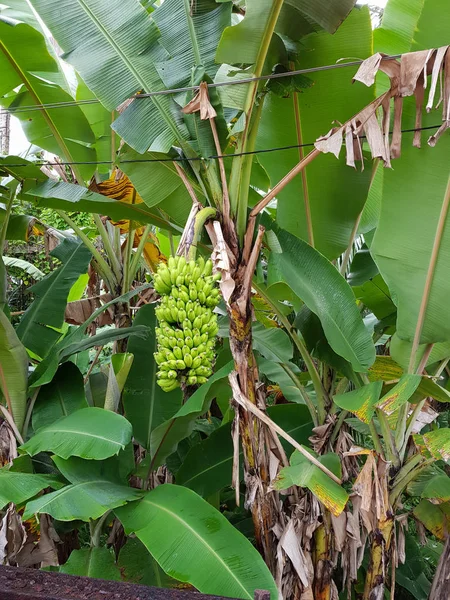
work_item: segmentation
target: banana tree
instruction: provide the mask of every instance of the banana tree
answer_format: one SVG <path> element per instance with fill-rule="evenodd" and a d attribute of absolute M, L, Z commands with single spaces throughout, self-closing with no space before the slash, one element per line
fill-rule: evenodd
<path fill-rule="evenodd" d="M 430 467 L 432 457 L 445 458 L 443 430 L 424 434 L 413 451 L 411 435 L 424 421 L 426 398 L 446 399 L 445 390 L 426 375 L 440 376 L 447 356 L 445 328 L 437 321 L 446 291 L 441 251 L 444 243 L 447 200 L 444 157 L 447 139 L 441 139 L 436 150 L 404 147 L 394 172 L 350 170 L 345 160 L 323 155 L 326 150 L 335 153 L 346 135 L 347 163 L 368 153 L 361 143 L 363 128 L 374 156 L 390 162 L 383 135 L 390 128 L 387 106 L 393 96 L 397 118 L 394 121 L 394 156 L 399 151 L 400 128 L 419 128 L 421 73 L 430 58 L 431 85 L 436 86 L 447 48 L 423 56 L 415 80 L 407 82 L 418 99 L 419 111 L 405 101 L 403 123 L 398 118 L 402 95 L 377 83 L 377 101 L 372 87 L 352 83 L 350 68 L 313 73 L 313 81 L 293 76 L 265 82 L 258 77 L 304 67 L 321 67 L 344 57 L 372 55 L 372 33 L 367 9 L 355 9 L 340 26 L 355 2 L 310 3 L 301 0 L 248 0 L 243 10 L 229 2 L 167 0 L 153 11 L 133 0 L 122 3 L 91 2 L 88 12 L 83 2 L 30 0 L 85 85 L 80 94 L 89 95 L 89 89 L 101 103 L 115 132 L 110 143 L 103 127 L 83 139 L 62 131 L 59 155 L 67 161 L 74 138 L 83 148 L 101 148 L 100 141 L 127 176 L 146 205 L 104 197 L 110 195 L 102 167 L 95 176 L 95 186 L 84 187 L 83 178 L 90 179 L 95 169 L 71 173 L 69 182 L 22 176 L 23 193 L 52 208 L 70 207 L 129 221 L 129 231 L 151 222 L 167 233 L 168 237 L 184 232 L 177 253 L 194 262 L 198 248 L 212 246 L 215 269 L 222 274 L 220 285 L 227 315 L 219 335 L 229 338 L 233 367 L 222 367 L 180 407 L 175 402 L 162 412 L 159 394 L 154 392 L 156 369 L 148 371 L 140 360 L 131 367 L 149 391 L 144 420 L 139 409 L 139 385 L 124 386 L 124 408 L 150 458 L 143 473 L 148 484 L 155 469 L 189 436 L 196 420 L 209 409 L 210 386 L 229 376 L 234 401 L 233 448 L 226 455 L 239 502 L 239 462 L 243 459 L 247 506 L 251 509 L 257 544 L 284 597 L 314 593 L 314 598 L 336 598 L 332 559 L 341 551 L 344 578 L 349 586 L 356 578 L 369 534 L 370 558 L 364 599 L 381 598 L 388 578 L 395 528 L 392 515 L 407 487 Z M 396 0 L 391 0 L 379 32 L 375 33 L 376 50 L 395 54 L 445 45 L 445 20 L 439 14 L 439 0 L 417 2 L 407 32 L 399 25 Z M 306 406 L 315 427 L 311 450 L 264 412 L 267 402 L 262 376 Z M 135 514 L 125 508 L 116 511 L 128 532 L 134 531 L 160 563 L 163 549 L 151 546 L 144 520 L 158 518 L 158 499 L 143 500 Z M 414 233 L 424 223 L 418 180 L 423 187 L 428 180 L 422 174 L 440 173 L 436 178 L 436 215 L 430 217 L 418 270 Z M 364 233 L 373 259 L 362 270 L 355 253 L 348 272 L 355 294 L 331 262 L 344 252 L 341 272 L 345 274 L 358 231 Z M 24 65 L 27 104 L 18 99 L 5 101 L 13 110 L 33 103 L 46 114 L 51 110 L 40 107 L 44 93 L 33 89 L 33 65 Z M 374 340 L 393 335 L 389 347 L 399 366 L 375 360 Z M 374 67 L 389 65 L 391 78 L 400 64 L 376 57 L 358 74 L 364 84 L 375 78 Z M 429 498 L 436 499 L 436 491 L 423 492 L 422 508 L 413 515 L 430 527 Z M 102 234 L 108 262 L 97 260 L 106 281 L 115 270 L 107 246 L 114 244 Z M 345 124 L 332 130 L 308 156 L 302 146 L 313 142 L 335 120 Z M 205 470 L 192 474 L 195 457 L 182 469 L 179 481 L 200 480 Z M 296 449 L 289 463 L 278 435 Z M 366 448 L 352 449 L 352 437 L 370 432 L 363 438 Z M 351 509 L 345 509 L 349 492 L 340 486 L 343 480 L 352 482 Z M 382 132 L 373 109 L 378 105 L 385 110 Z M 155 327 L 155 314 L 147 309 L 139 318 Z M 262 335 L 252 316 L 273 327 Z M 139 340 L 131 343 L 136 358 L 145 351 Z M 441 22 L 442 31 L 430 33 L 429 23 Z M 270 154 L 271 148 L 295 145 L 299 147 Z M 399 235 L 396 226 L 406 218 L 408 223 Z M 166 94 L 169 88 L 197 88 Z M 82 109 L 94 132 L 94 118 Z M 353 412 L 362 422 L 358 425 L 348 417 Z M 376 498 L 375 514 L 368 509 Z"/>

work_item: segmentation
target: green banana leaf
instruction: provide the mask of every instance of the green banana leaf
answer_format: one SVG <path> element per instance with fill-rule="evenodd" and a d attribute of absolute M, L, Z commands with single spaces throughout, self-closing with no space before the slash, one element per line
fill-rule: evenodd
<path fill-rule="evenodd" d="M 384 177 L 380 221 L 370 250 L 398 306 L 397 334 L 400 339 L 411 342 L 415 339 L 421 344 L 446 342 L 450 340 L 448 297 L 450 290 L 447 263 L 447 257 L 450 251 L 449 217 L 447 208 L 450 185 L 448 162 L 450 139 L 443 135 L 434 149 L 427 146 L 424 132 L 421 149 L 412 147 L 411 136 L 405 136 L 401 158 L 395 161 L 395 172 L 386 169 Z M 380 37 L 376 37 L 377 45 L 384 43 L 383 50 L 399 52 L 435 48 L 448 43 L 448 31 L 450 19 L 444 0 L 428 0 L 411 3 L 411 10 L 406 19 L 400 19 L 399 11 L 403 5 L 399 0 L 392 0 L 383 19 Z M 404 99 L 402 128 L 414 127 L 415 117 L 415 103 Z M 423 115 L 422 127 L 436 124 L 436 113 Z M 409 363 L 411 372 L 417 362 L 417 357 L 411 355 Z M 433 249 L 437 256 L 436 262 L 431 261 Z M 423 197 L 427 197 L 426 210 L 423 210 Z M 442 236 L 438 235 L 438 226 L 443 226 Z M 401 227 L 393 227 L 395 222 L 401 223 Z"/>
<path fill-rule="evenodd" d="M 328 341 L 333 351 L 349 361 L 355 371 L 366 371 L 375 360 L 375 348 L 371 338 L 364 325 L 351 288 L 331 263 L 322 255 L 308 244 L 285 231 L 279 230 L 276 232 L 282 253 L 276 253 L 276 248 L 272 250 L 272 257 L 285 281 L 292 289 L 319 318 Z"/>
<path fill-rule="evenodd" d="M 131 424 L 122 416 L 100 408 L 88 407 L 76 411 L 41 429 L 27 442 L 20 449 L 32 456 L 44 451 L 52 452 L 57 456 L 65 459 L 74 456 L 95 460 L 102 460 L 119 453 L 119 451 L 124 449 L 131 439 L 132 429 Z"/>
<path fill-rule="evenodd" d="M 148 450 L 150 449 L 151 436 L 154 429 L 172 417 L 182 405 L 182 397 L 180 388 L 169 393 L 163 392 L 156 382 L 156 373 L 158 369 L 152 354 L 156 351 L 157 344 L 154 331 L 156 326 L 155 305 L 148 304 L 140 308 L 133 323 L 133 328 L 144 325 L 152 332 L 150 338 L 145 340 L 136 336 L 131 337 L 128 346 L 128 351 L 134 355 L 134 360 L 123 391 L 122 398 L 125 414 L 133 427 L 133 434 L 138 443 Z"/>
<path fill-rule="evenodd" d="M 382 387 L 382 381 L 376 381 L 349 392 L 333 396 L 333 401 L 341 408 L 353 413 L 362 421 L 367 424 L 371 423 L 375 409 L 375 405 L 378 402 Z"/>
<path fill-rule="evenodd" d="M 252 599 L 255 590 L 260 588 L 270 591 L 272 600 L 278 598 L 277 588 L 269 571 L 260 555 L 250 542 L 231 525 L 223 515 L 191 490 L 176 485 L 164 484 L 145 494 L 143 499 L 115 511 L 127 534 L 134 533 L 141 540 L 168 575 L 185 582 L 189 582 L 202 593 L 215 594 L 226 592 L 230 597 Z"/>
<path fill-rule="evenodd" d="M 176 450 L 178 443 L 192 433 L 197 417 L 203 414 L 207 411 L 212 399 L 211 391 L 215 383 L 227 377 L 233 368 L 233 362 L 230 362 L 213 374 L 206 383 L 201 386 L 196 391 L 175 414 L 152 431 L 150 439 L 150 447 L 151 463 L 153 468 L 160 466 L 169 455 Z"/>
<path fill-rule="evenodd" d="M 33 279 L 38 280 L 42 279 L 46 276 L 41 270 L 36 267 L 31 263 L 25 260 L 13 257 L 3 256 L 2 258 L 4 263 L 6 267 L 20 269 L 24 271 L 30 275 Z"/>
<path fill-rule="evenodd" d="M 180 228 L 171 224 L 167 219 L 151 211 L 143 204 L 130 204 L 112 199 L 97 193 L 93 192 L 82 186 L 69 183 L 50 180 L 36 183 L 30 179 L 26 183 L 24 190 L 24 196 L 42 206 L 59 210 L 88 212 L 106 215 L 112 219 L 119 221 L 125 219 L 133 220 L 137 225 L 150 223 L 169 231 L 179 233 Z"/>
<path fill-rule="evenodd" d="M 116 581 L 121 581 L 121 573 L 119 568 L 115 561 L 114 552 L 112 548 L 100 547 L 90 547 L 72 551 L 66 563 L 60 566 L 59 572 L 67 574 Z"/>
<path fill-rule="evenodd" d="M 70 238 L 65 238 L 50 254 L 62 262 L 62 266 L 51 273 L 29 289 L 35 295 L 35 299 L 23 316 L 17 329 L 17 334 L 26 348 L 40 357 L 44 358 L 61 334 L 59 330 L 63 324 L 68 295 L 72 286 L 77 280 L 80 274 L 87 272 L 88 267 L 91 257 L 91 252 L 80 241 Z"/>
<path fill-rule="evenodd" d="M 156 24 L 140 3 L 133 0 L 125 0 L 119 4 L 105 4 L 104 0 L 92 0 L 86 12 L 84 0 L 31 0 L 33 5 L 65 53 L 66 59 L 78 72 L 86 84 L 108 110 L 113 111 L 123 102 L 140 90 L 147 92 L 160 90 L 164 88 L 154 63 L 168 59 L 167 53 L 159 43 L 160 33 Z M 160 96 L 136 101 L 123 112 L 116 123 L 115 130 L 132 146 L 142 153 L 149 148 L 156 151 L 167 152 L 175 141 L 183 141 L 187 136 L 187 131 L 182 122 L 179 108 L 170 96 Z M 96 60 L 92 56 L 92 48 L 96 48 Z"/>
<path fill-rule="evenodd" d="M 206 439 L 190 449 L 176 475 L 176 483 L 191 489 L 206 499 L 231 484 L 232 479 L 233 447 L 231 431 L 231 423 L 227 423 L 216 430 Z M 313 426 L 308 409 L 304 405 L 285 404 L 269 407 L 267 410 L 268 416 L 290 435 L 300 444 L 307 444 Z M 291 445 L 281 440 L 288 455 L 294 450 Z M 242 451 L 239 458 L 242 462 Z"/>
<path fill-rule="evenodd" d="M 65 106 L 64 110 L 47 108 L 22 110 L 20 107 L 63 102 L 73 102 L 73 98 L 55 82 L 61 81 L 62 76 L 57 62 L 48 52 L 44 35 L 29 25 L 0 17 L 0 69 L 2 73 L 2 80 L 0 84 L 0 103 L 11 110 L 19 109 L 15 114 L 20 120 L 26 137 L 30 142 L 71 162 L 92 161 L 92 165 L 74 166 L 74 171 L 81 174 L 82 180 L 90 177 L 95 169 L 96 152 L 90 146 L 96 139 L 80 107 L 76 105 Z M 4 95 L 21 86 L 17 93 Z"/>
<path fill-rule="evenodd" d="M 116 468 L 117 460 L 103 461 L 97 460 L 85 461 L 79 458 L 73 457 L 65 460 L 54 455 L 53 460 L 58 469 L 71 484 L 51 493 L 40 497 L 28 503 L 25 510 L 24 518 L 28 518 L 34 513 L 46 513 L 61 521 L 84 520 L 97 519 L 107 511 L 123 505 L 128 501 L 137 499 L 142 495 L 141 491 L 124 484 L 120 477 L 119 469 Z"/>
<path fill-rule="evenodd" d="M 84 389 L 83 376 L 77 367 L 71 362 L 67 362 L 59 368 L 51 382 L 41 387 L 38 394 L 32 413 L 32 420 L 33 430 L 36 432 L 40 429 L 53 423 L 63 417 L 73 413 L 82 408 L 87 408 L 87 403 Z"/>
<path fill-rule="evenodd" d="M 297 176 L 277 195 L 277 223 L 284 229 L 312 244 L 330 260 L 340 255 L 348 246 L 354 224 L 366 201 L 371 175 L 369 167 L 362 172 L 347 167 L 343 155 L 339 161 L 332 155 L 319 157 L 305 168 L 304 173 Z M 375 91 L 360 84 L 351 85 L 355 67 L 310 74 L 315 84 L 302 93 L 293 92 L 286 97 L 270 94 L 266 97 L 256 143 L 258 150 L 313 142 L 331 128 L 333 120 L 344 122 L 373 99 Z M 298 69 L 332 64 L 346 56 L 368 57 L 372 54 L 371 38 L 372 32 L 369 10 L 365 7 L 354 10 L 334 35 L 325 32 L 312 34 L 302 39 Z M 309 148 L 299 149 L 294 149 L 260 155 L 259 159 L 269 175 L 272 187 L 309 152 Z"/>
<path fill-rule="evenodd" d="M 0 310 L 0 388 L 10 410 L 15 423 L 20 431 L 24 423 L 25 418 L 27 401 L 28 373 L 28 356 L 25 348 L 19 339 L 15 330 L 3 310 Z"/>
<path fill-rule="evenodd" d="M 63 482 L 50 475 L 43 474 L 23 473 L 10 471 L 5 467 L 0 470 L 0 508 L 3 508 L 7 503 L 21 504 L 38 493 L 45 488 L 50 487 L 56 490 L 64 486 Z"/>

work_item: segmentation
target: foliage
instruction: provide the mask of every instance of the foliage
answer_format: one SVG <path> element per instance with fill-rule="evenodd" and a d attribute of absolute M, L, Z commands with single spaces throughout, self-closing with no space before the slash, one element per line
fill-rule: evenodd
<path fill-rule="evenodd" d="M 369 8 L 354 8 L 354 0 L 166 0 L 162 2 L 85 0 L 6 0 L 0 11 L 0 103 L 19 118 L 31 147 L 26 157 L 0 156 L 0 354 L 0 509 L 0 555 L 7 563 L 25 564 L 16 539 L 1 536 L 13 520 L 35 546 L 55 557 L 32 562 L 68 573 L 170 587 L 186 583 L 205 593 L 251 599 L 256 588 L 267 588 L 272 596 L 334 599 L 343 580 L 352 598 L 383 598 L 394 581 L 396 598 L 427 598 L 450 521 L 450 433 L 446 404 L 450 398 L 447 365 L 450 356 L 448 250 L 449 191 L 447 114 L 428 146 L 417 129 L 433 127 L 436 115 L 421 113 L 425 86 L 430 108 L 441 76 L 444 112 L 449 107 L 448 11 L 444 0 L 414 0 L 405 12 L 404 0 L 389 0 L 379 28 L 372 32 Z M 34 298 L 25 312 L 10 319 L 6 283 L 22 278 Z M 373 50 L 390 54 L 422 51 L 397 62 L 376 57 L 363 64 L 353 86 L 354 67 L 316 69 L 350 57 L 369 57 Z M 39 235 L 54 248 L 47 259 L 41 239 L 32 258 L 4 251 Z M 56 559 L 56 530 L 68 552 L 64 562 Z M 299 69 L 313 69 L 307 76 L 263 78 Z M 346 158 L 337 156 L 345 134 Z M 383 111 L 383 132 L 373 106 Z M 392 143 L 382 135 L 393 126 Z M 47 38 L 49 30 L 62 52 Z"/>

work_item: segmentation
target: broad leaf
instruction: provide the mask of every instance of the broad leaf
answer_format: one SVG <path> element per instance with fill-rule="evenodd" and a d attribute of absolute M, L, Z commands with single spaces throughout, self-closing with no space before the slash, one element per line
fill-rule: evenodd
<path fill-rule="evenodd" d="M 286 363 L 293 359 L 293 350 L 292 343 L 288 335 L 283 329 L 275 327 L 271 328 L 265 328 L 261 323 L 257 323 L 252 327 L 253 344 L 253 348 L 259 352 L 265 359 L 281 363 Z"/>
<path fill-rule="evenodd" d="M 58 330 L 63 325 L 68 296 L 73 284 L 77 281 L 79 275 L 86 272 L 91 258 L 91 253 L 81 242 L 67 237 L 50 254 L 64 264 L 29 289 L 35 294 L 35 299 L 23 316 L 17 329 L 17 334 L 27 349 L 44 358 L 61 334 Z"/>
<path fill-rule="evenodd" d="M 370 167 L 361 172 L 347 167 L 343 156 L 338 162 L 333 155 L 323 155 L 312 162 L 277 195 L 277 223 L 284 229 L 306 241 L 311 243 L 328 258 L 333 259 L 340 255 L 348 246 L 355 221 L 364 206 L 370 182 Z M 373 99 L 374 90 L 357 83 L 352 86 L 353 66 L 336 70 L 331 70 L 310 74 L 315 84 L 302 93 L 293 92 L 284 97 L 271 94 L 266 97 L 261 119 L 256 146 L 260 149 L 298 145 L 312 142 L 332 127 L 332 122 L 337 119 L 343 123 Z M 365 57 L 372 54 L 371 38 L 372 32 L 369 10 L 365 7 L 353 11 L 335 34 L 315 33 L 302 38 L 297 68 L 313 68 L 319 66 L 333 64 L 344 57 L 355 56 Z M 293 148 L 277 152 L 261 154 L 259 159 L 269 175 L 273 187 L 310 149 Z M 331 16 L 331 6 L 339 6 L 338 10 L 343 10 L 343 3 L 321 3 L 303 2 L 313 12 L 320 3 Z M 261 19 L 270 12 L 265 13 L 257 0 L 255 8 Z M 293 3 L 284 1 L 285 8 Z"/>
<path fill-rule="evenodd" d="M 34 6 L 66 54 L 66 58 L 80 74 L 84 81 L 108 110 L 113 111 L 123 102 L 140 90 L 148 92 L 165 88 L 154 66 L 155 61 L 167 59 L 167 54 L 158 42 L 159 31 L 155 23 L 140 3 L 133 0 L 125 0 L 119 4 L 109 5 L 106 10 L 103 0 L 90 1 L 88 11 L 85 0 L 31 0 Z M 166 152 L 175 141 L 182 141 L 187 133 L 181 122 L 179 109 L 170 95 L 136 100 L 120 116 L 114 127 L 120 136 L 142 153 L 153 144 L 153 150 Z M 93 47 L 96 51 L 97 60 L 92 60 Z M 130 130 L 127 136 L 126 127 Z"/>
<path fill-rule="evenodd" d="M 277 234 L 282 253 L 273 252 L 273 257 L 286 282 L 291 286 L 293 290 L 319 318 L 328 341 L 333 350 L 350 362 L 355 371 L 364 371 L 375 361 L 375 349 L 371 338 L 364 325 L 356 304 L 351 288 L 330 262 L 322 255 L 308 244 L 285 231 L 279 230 Z"/>
<path fill-rule="evenodd" d="M 434 536 L 441 540 L 445 540 L 447 536 L 450 525 L 450 503 L 446 502 L 438 506 L 424 499 L 413 510 L 414 517 L 420 521 Z"/>
<path fill-rule="evenodd" d="M 397 409 L 408 401 L 417 389 L 421 383 L 422 379 L 421 375 L 405 374 L 400 378 L 399 382 L 384 395 L 380 400 L 377 405 L 382 411 L 389 415 L 396 411 Z"/>
<path fill-rule="evenodd" d="M 59 568 L 59 572 L 71 575 L 75 575 L 117 581 L 121 581 L 121 574 L 119 569 L 115 562 L 113 549 L 109 549 L 105 547 L 91 547 L 72 551 L 66 563 Z"/>
<path fill-rule="evenodd" d="M 39 280 L 45 277 L 45 274 L 33 264 L 25 260 L 18 258 L 6 256 L 2 256 L 3 262 L 8 268 L 12 268 L 19 269 L 23 270 L 35 280 Z"/>
<path fill-rule="evenodd" d="M 260 555 L 247 539 L 234 528 L 221 513 L 189 489 L 174 485 L 164 484 L 147 493 L 142 500 L 117 510 L 116 513 L 123 525 L 127 534 L 135 533 L 167 573 L 180 581 L 189 582 L 202 593 L 215 594 L 225 593 L 231 597 L 253 599 L 255 589 L 262 588 L 269 591 L 273 600 L 278 597 L 276 586 L 270 573 Z"/>
<path fill-rule="evenodd" d="M 123 416 L 98 408 L 91 407 L 79 410 L 42 429 L 29 440 L 26 444 L 22 446 L 22 450 L 33 456 L 42 451 L 49 451 L 61 457 L 66 459 L 72 456 L 77 456 L 88 459 L 102 460 L 116 454 L 128 444 L 131 438 L 132 429 L 130 424 Z"/>
<path fill-rule="evenodd" d="M 450 500 L 450 478 L 446 475 L 439 475 L 431 478 L 426 485 L 421 495 L 422 498 L 431 499 L 435 504 L 439 504 Z"/>
<path fill-rule="evenodd" d="M 349 497 L 346 491 L 317 467 L 311 463 L 296 450 L 291 458 L 291 466 L 283 468 L 280 472 L 274 484 L 276 489 L 283 490 L 295 485 L 308 488 L 335 516 L 339 516 L 344 509 Z M 335 455 L 325 455 L 318 458 L 324 464 L 329 468 L 332 467 L 332 471 L 339 475 L 340 466 L 339 457 Z"/>
<path fill-rule="evenodd" d="M 130 500 L 135 500 L 143 493 L 138 490 L 118 483 L 107 474 L 102 473 L 101 463 L 97 462 L 86 463 L 78 459 L 72 458 L 66 461 L 53 457 L 55 464 L 65 477 L 71 481 L 71 485 L 67 485 L 61 489 L 36 499 L 27 504 L 24 515 L 26 520 L 36 513 L 45 513 L 60 521 L 72 521 L 76 520 L 87 521 L 101 517 L 106 511 L 123 505 Z"/>
<path fill-rule="evenodd" d="M 18 92 L 3 98 L 0 102 L 11 109 L 20 109 L 15 115 L 21 120 L 25 135 L 30 142 L 71 162 L 94 162 L 91 166 L 74 166 L 74 171 L 81 174 L 83 178 L 89 178 L 95 167 L 95 151 L 89 146 L 95 139 L 91 129 L 80 107 L 73 103 L 73 98 L 54 82 L 61 79 L 58 64 L 48 53 L 44 35 L 26 23 L 17 22 L 0 18 L 0 69 L 2 73 L 2 80 L 0 86 L 0 97 L 22 85 Z M 62 110 L 42 108 L 38 110 L 32 109 L 22 111 L 20 107 L 59 103 L 71 103 Z"/>
<path fill-rule="evenodd" d="M 39 493 L 42 490 L 48 487 L 55 489 L 61 488 L 64 484 L 59 480 L 49 475 L 15 472 L 2 468 L 0 471 L 0 509 L 9 503 L 20 504 Z"/>
<path fill-rule="evenodd" d="M 19 339 L 14 329 L 5 313 L 0 308 L 0 389 L 12 414 L 12 416 L 19 430 L 22 428 L 25 418 L 27 400 L 28 356 L 25 348 Z"/>
<path fill-rule="evenodd" d="M 149 451 L 152 431 L 175 414 L 182 404 L 182 397 L 179 389 L 166 394 L 156 383 L 156 372 L 158 368 L 153 356 L 157 346 L 154 330 L 156 326 L 155 305 L 148 304 L 140 308 L 134 321 L 133 327 L 144 325 L 152 332 L 149 340 L 134 336 L 130 339 L 127 350 L 135 356 L 122 396 L 125 414 L 133 427 L 133 434 L 136 440 Z"/>
<path fill-rule="evenodd" d="M 32 415 L 32 420 L 33 428 L 35 432 L 43 427 L 50 425 L 61 418 L 73 413 L 80 409 L 88 407 L 87 406 L 84 388 L 83 376 L 77 367 L 73 363 L 69 362 L 61 366 L 50 383 L 41 387 L 38 394 Z"/>
<path fill-rule="evenodd" d="M 177 582 L 165 573 L 140 540 L 132 537 L 128 537 L 125 545 L 121 548 L 117 564 L 120 570 L 120 574 L 123 581 L 132 583 L 161 588 L 166 587 L 176 587 Z"/>
<path fill-rule="evenodd" d="M 288 401 L 303 404 L 305 403 L 303 396 L 296 384 L 280 363 L 263 359 L 258 360 L 259 372 L 267 377 L 271 381 L 280 388 L 283 395 Z M 293 371 L 297 378 L 300 378 L 300 374 L 294 363 L 290 363 L 286 366 L 292 371 Z"/>
<path fill-rule="evenodd" d="M 353 413 L 362 421 L 367 424 L 371 422 L 375 409 L 375 404 L 378 402 L 382 386 L 382 381 L 378 381 L 362 386 L 355 390 L 346 393 L 333 396 L 334 402 L 341 408 L 349 411 Z"/>
<path fill-rule="evenodd" d="M 152 469 L 156 468 L 162 464 L 167 456 L 174 452 L 179 441 L 189 436 L 193 430 L 196 418 L 207 411 L 212 399 L 210 391 L 216 381 L 223 379 L 229 375 L 233 368 L 232 362 L 223 367 L 209 378 L 208 382 L 202 385 L 172 417 L 153 430 L 150 441 L 150 447 L 151 463 Z"/>
<path fill-rule="evenodd" d="M 90 191 L 82 186 L 69 183 L 50 180 L 36 183 L 28 179 L 25 189 L 25 195 L 35 200 L 39 205 L 50 208 L 68 211 L 79 211 L 96 213 L 106 215 L 115 220 L 130 219 L 139 224 L 145 224 L 150 223 L 162 228 L 177 232 L 179 228 L 175 228 L 172 224 L 158 214 L 152 212 L 143 204 L 127 204 Z"/>
<path fill-rule="evenodd" d="M 231 423 L 227 423 L 216 430 L 205 440 L 190 449 L 176 475 L 176 483 L 190 488 L 205 498 L 209 497 L 216 492 L 231 484 L 232 475 L 233 449 L 231 430 Z M 271 407 L 267 410 L 269 416 L 300 444 L 307 444 L 313 426 L 308 409 L 301 405 L 284 404 Z M 286 453 L 291 453 L 294 449 L 286 443 Z"/>

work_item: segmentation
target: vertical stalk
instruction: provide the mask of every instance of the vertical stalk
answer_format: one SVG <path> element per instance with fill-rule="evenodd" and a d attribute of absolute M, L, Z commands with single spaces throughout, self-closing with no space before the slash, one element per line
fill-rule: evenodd
<path fill-rule="evenodd" d="M 121 266 L 118 258 L 114 250 L 110 239 L 109 234 L 102 221 L 99 215 L 94 213 L 93 218 L 103 243 L 103 246 L 110 263 L 113 271 L 118 281 L 122 278 Z"/>
<path fill-rule="evenodd" d="M 2 228 L 0 232 L 0 258 L 3 253 L 4 246 L 6 239 L 7 230 L 14 200 L 15 196 L 16 187 L 14 185 L 10 192 L 10 194 L 6 205 L 6 209 L 5 216 Z"/>

